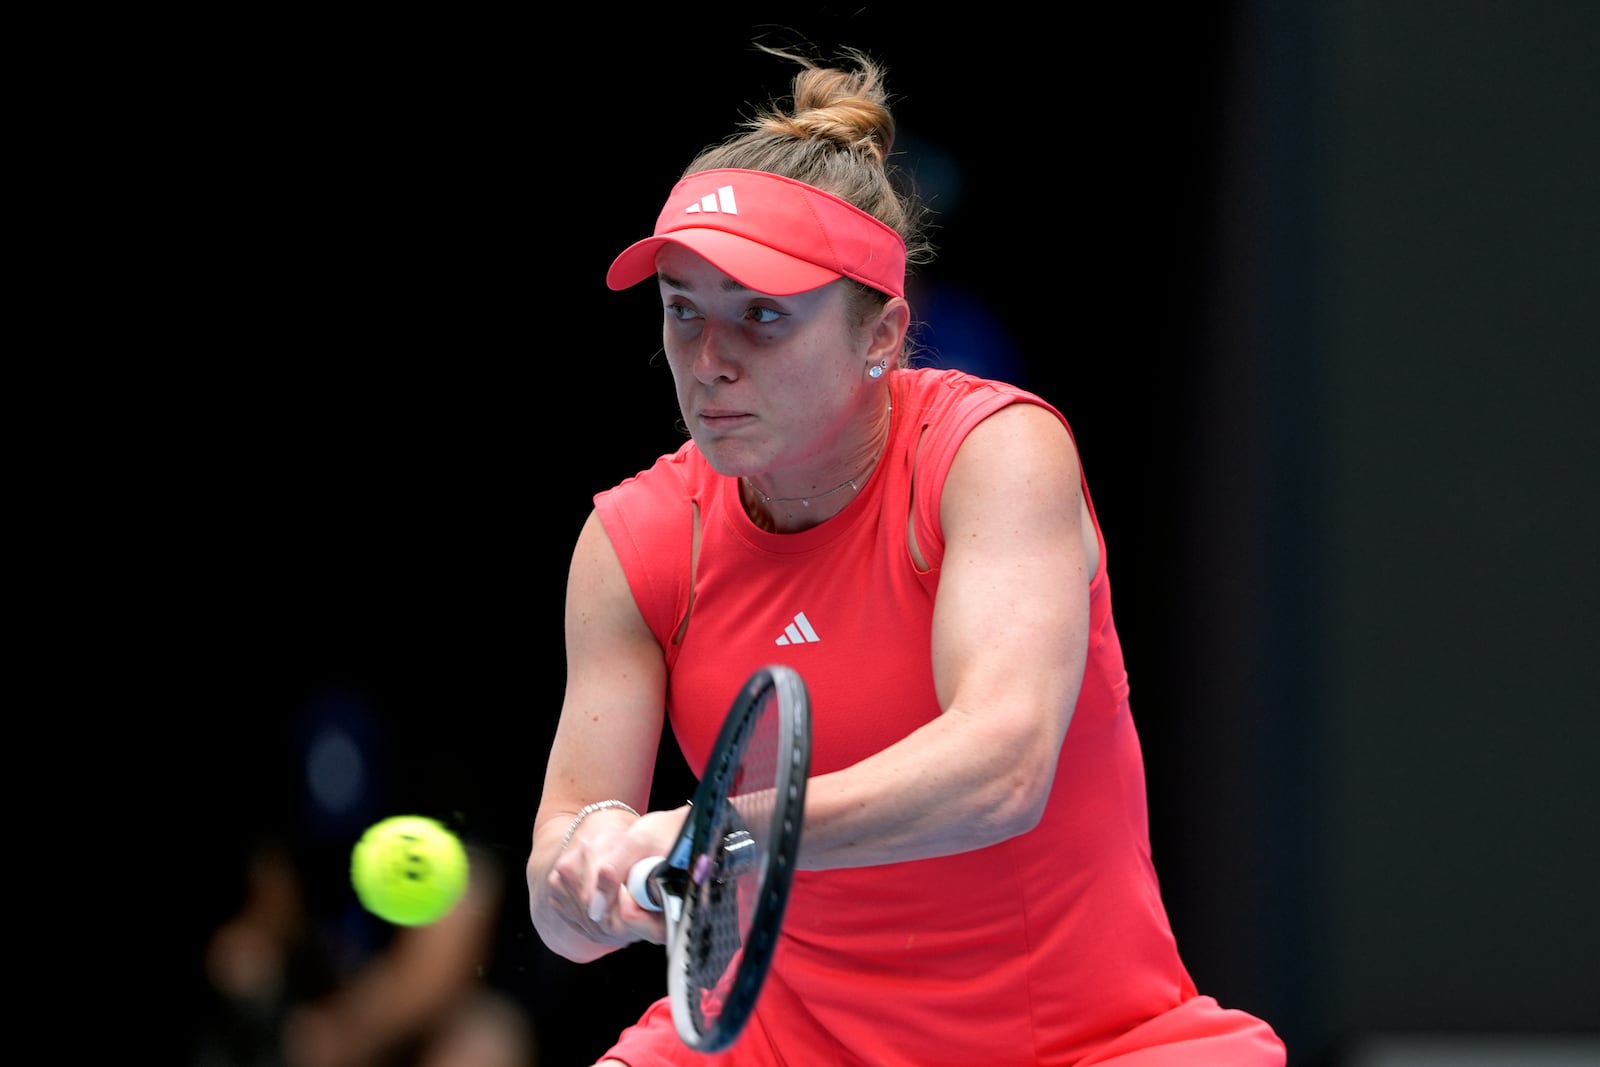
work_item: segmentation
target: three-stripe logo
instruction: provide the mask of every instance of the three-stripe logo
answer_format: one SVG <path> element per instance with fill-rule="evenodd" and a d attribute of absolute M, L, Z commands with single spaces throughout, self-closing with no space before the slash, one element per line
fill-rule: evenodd
<path fill-rule="evenodd" d="M 784 634 L 776 638 L 775 645 L 784 646 L 819 642 L 820 638 L 809 622 L 805 614 L 802 612 L 795 615 L 792 622 L 785 628 Z"/>
<path fill-rule="evenodd" d="M 685 209 L 685 213 L 713 213 L 738 214 L 732 185 L 726 185 L 718 188 L 714 194 L 705 194 L 698 203 L 691 204 Z"/>

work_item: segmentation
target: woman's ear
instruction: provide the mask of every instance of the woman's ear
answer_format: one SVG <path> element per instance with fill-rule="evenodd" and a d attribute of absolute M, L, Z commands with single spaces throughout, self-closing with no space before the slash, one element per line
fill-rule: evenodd
<path fill-rule="evenodd" d="M 904 298 L 892 297 L 883 305 L 872 324 L 867 359 L 868 365 L 875 365 L 886 360 L 889 367 L 898 365 L 905 343 L 910 321 L 910 306 Z"/>

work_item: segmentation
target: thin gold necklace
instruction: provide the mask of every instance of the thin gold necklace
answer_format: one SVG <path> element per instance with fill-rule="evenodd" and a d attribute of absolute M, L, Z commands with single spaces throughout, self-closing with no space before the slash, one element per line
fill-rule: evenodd
<path fill-rule="evenodd" d="M 824 492 L 801 497 L 785 498 L 776 498 L 768 496 L 751 481 L 743 479 L 764 504 L 781 503 L 801 503 L 803 508 L 809 508 L 811 501 L 825 498 L 841 491 L 847 487 L 854 491 L 859 489 L 858 482 L 868 474 L 882 456 L 888 444 L 888 435 L 876 456 L 868 462 L 865 467 L 854 476 Z M 886 408 L 892 419 L 892 401 Z"/>
<path fill-rule="evenodd" d="M 811 501 L 825 498 L 839 492 L 847 487 L 854 491 L 858 489 L 858 481 L 863 478 L 876 462 L 876 457 L 857 474 L 836 486 L 824 492 L 801 497 L 787 498 L 773 498 L 761 491 L 753 482 L 749 482 L 750 487 L 761 499 L 764 504 L 800 502 L 803 507 L 809 508 Z"/>

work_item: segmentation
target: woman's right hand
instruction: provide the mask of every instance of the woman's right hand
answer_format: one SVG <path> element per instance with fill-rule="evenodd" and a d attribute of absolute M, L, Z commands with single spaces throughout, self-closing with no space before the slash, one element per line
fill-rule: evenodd
<path fill-rule="evenodd" d="M 661 945 L 666 940 L 663 914 L 640 907 L 626 886 L 633 864 L 648 857 L 665 855 L 677 838 L 688 810 L 686 806 L 671 810 L 651 812 L 636 818 L 624 809 L 610 809 L 590 815 L 554 861 L 546 881 L 548 905 L 569 931 L 607 952 L 641 940 Z"/>

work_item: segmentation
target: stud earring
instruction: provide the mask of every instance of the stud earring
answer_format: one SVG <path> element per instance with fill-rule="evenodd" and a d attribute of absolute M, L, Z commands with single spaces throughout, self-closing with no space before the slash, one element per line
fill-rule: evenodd
<path fill-rule="evenodd" d="M 876 379 L 880 378 L 883 374 L 885 370 L 887 361 L 886 358 L 877 365 L 871 368 L 868 373 L 871 378 Z"/>

